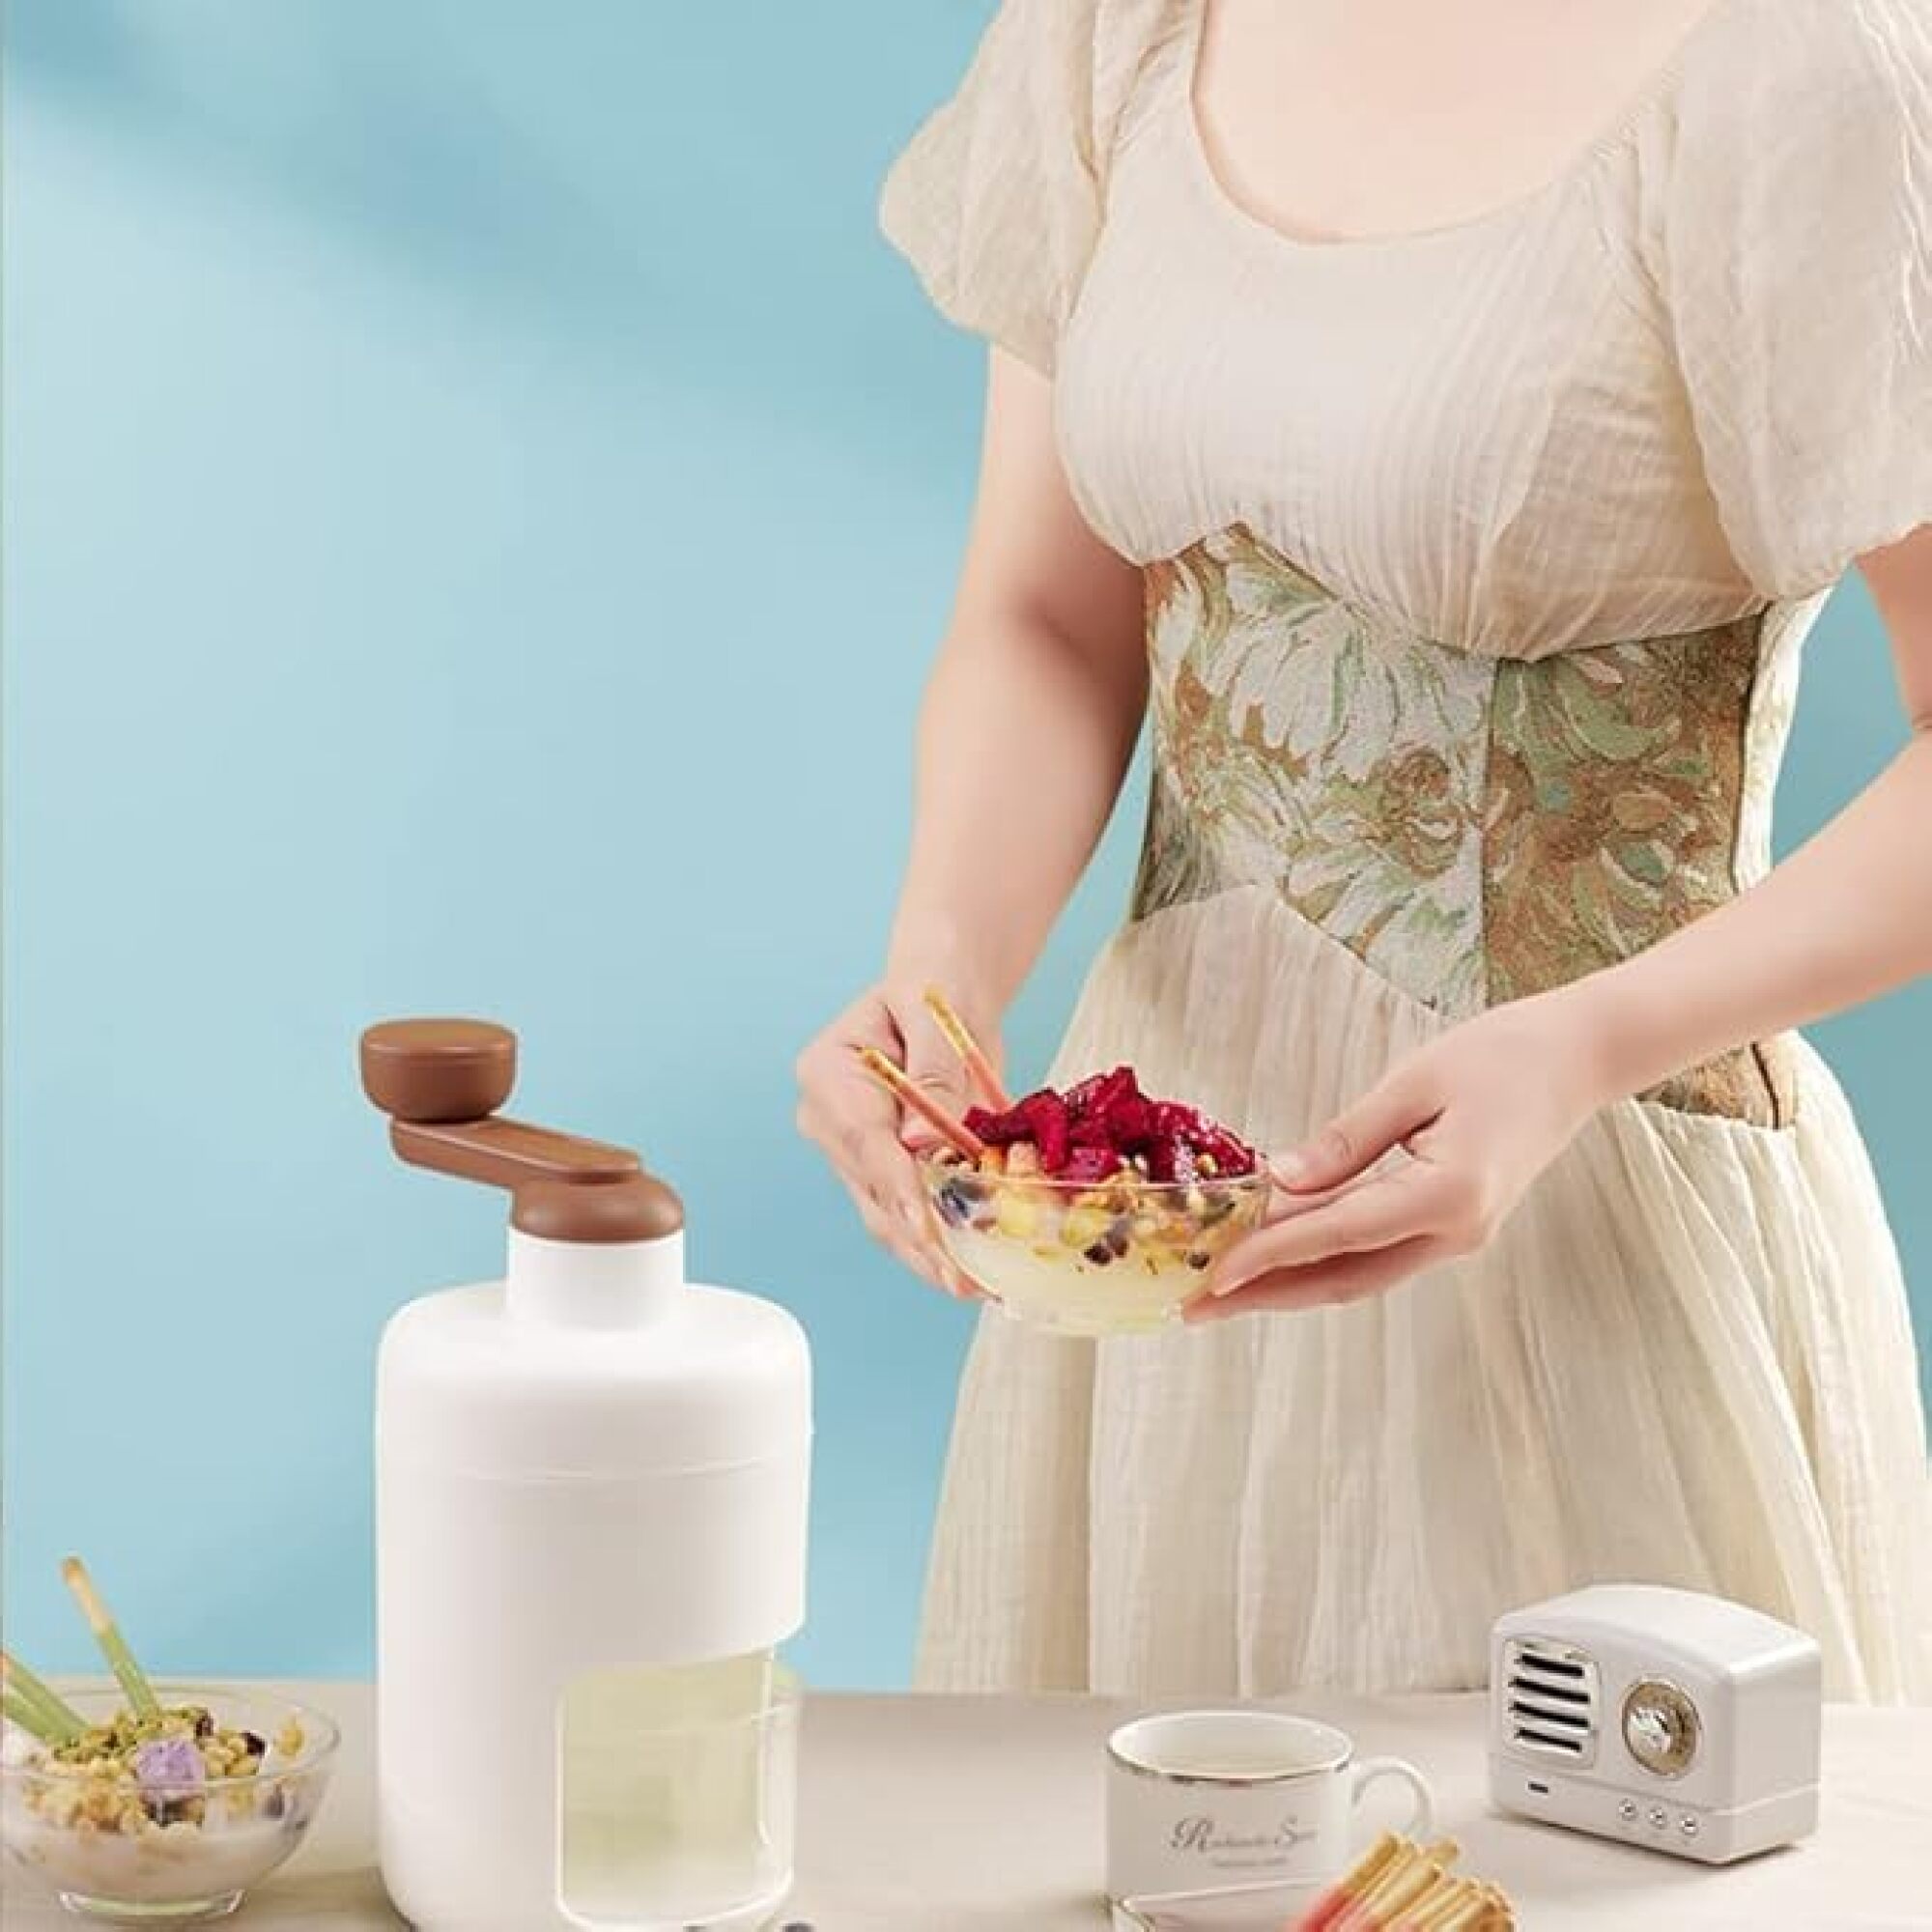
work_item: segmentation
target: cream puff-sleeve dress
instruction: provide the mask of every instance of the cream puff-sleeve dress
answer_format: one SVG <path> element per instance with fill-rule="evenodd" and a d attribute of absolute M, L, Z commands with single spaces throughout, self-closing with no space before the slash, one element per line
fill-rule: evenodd
<path fill-rule="evenodd" d="M 1623 958 L 1729 897 L 1767 869 L 1770 807 L 1806 630 L 1852 558 L 1932 519 L 1932 16 L 1923 0 L 1719 0 L 1627 117 L 1546 186 L 1470 221 L 1393 240 L 1304 244 L 1246 214 L 1216 183 L 1190 103 L 1200 0 L 1006 0 L 958 93 L 920 131 L 888 181 L 883 221 L 943 311 L 1052 376 L 1066 477 L 1093 528 L 1146 574 L 1152 798 L 1128 917 L 1094 966 L 1055 1071 L 1062 1078 L 1122 1061 L 1268 1146 L 1289 1146 L 1456 1020 Z M 983 1317 L 962 1384 L 933 1551 L 920 1669 L 926 1687 L 1188 1694 L 1476 1686 L 1498 1612 L 1596 1578 L 1670 1581 L 1755 1604 L 1817 1635 L 1834 1697 L 1932 1699 L 1932 1488 L 1905 1289 L 1867 1157 L 1837 1084 L 1802 1037 L 1762 1038 L 1600 1113 L 1483 1252 L 1364 1303 L 1094 1345 Z"/>

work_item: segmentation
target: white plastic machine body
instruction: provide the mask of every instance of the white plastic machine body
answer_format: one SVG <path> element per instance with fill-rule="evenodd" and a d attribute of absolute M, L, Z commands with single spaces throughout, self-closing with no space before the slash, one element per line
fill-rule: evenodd
<path fill-rule="evenodd" d="M 1601 1585 L 1511 1613 L 1498 1620 L 1492 1636 L 1490 1762 L 1492 1800 L 1500 1809 L 1704 1862 L 1725 1864 L 1809 1834 L 1817 1822 L 1822 1685 L 1820 1651 L 1808 1635 L 1741 1605 L 1698 1593 L 1647 1585 Z"/>
<path fill-rule="evenodd" d="M 574 1905 L 564 1876 L 565 1694 L 589 1674 L 766 1656 L 803 1622 L 810 1405 L 809 1349 L 797 1321 L 769 1300 L 684 1282 L 682 1235 L 605 1246 L 549 1241 L 512 1231 L 507 1281 L 433 1293 L 400 1310 L 383 1338 L 378 1393 L 379 1817 L 384 1879 L 398 1907 L 422 1932 L 523 1932 L 630 1921 Z"/>

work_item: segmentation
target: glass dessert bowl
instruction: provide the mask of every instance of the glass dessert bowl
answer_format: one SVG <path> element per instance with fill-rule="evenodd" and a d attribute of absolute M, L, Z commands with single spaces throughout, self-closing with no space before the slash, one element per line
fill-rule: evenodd
<path fill-rule="evenodd" d="M 1048 1085 L 1012 1101 L 991 1061 L 941 991 L 929 987 L 923 1001 L 982 1101 L 956 1120 L 875 1044 L 854 1049 L 871 1076 L 938 1136 L 938 1146 L 917 1161 L 943 1250 L 957 1268 L 1016 1319 L 1062 1334 L 1100 1337 L 1151 1332 L 1178 1320 L 1207 1290 L 1211 1265 L 1238 1237 L 1259 1225 L 1273 1182 L 1265 1162 L 1238 1134 L 1189 1104 L 1145 1094 L 1133 1068 L 1122 1065 L 1061 1091 Z"/>
<path fill-rule="evenodd" d="M 324 1798 L 339 1739 L 334 1723 L 319 1712 L 278 1697 L 163 1683 L 153 1688 L 159 1715 L 136 1719 L 119 1688 L 66 1693 L 61 1701 L 87 1728 L 57 1746 L 10 1719 L 0 1759 L 0 1841 L 10 1864 L 35 1874 L 76 1916 L 124 1924 L 179 1924 L 221 1918 L 234 1911 L 245 1892 L 296 1851 Z"/>
<path fill-rule="evenodd" d="M 1222 1179 L 1158 1181 L 1130 1171 L 1098 1183 L 980 1165 L 947 1148 L 920 1161 L 944 1252 L 958 1269 L 1017 1320 L 1069 1336 L 1105 1337 L 1150 1332 L 1179 1320 L 1185 1307 L 1206 1293 L 1208 1267 L 1236 1238 L 1258 1225 L 1270 1189 L 1264 1169 Z"/>
<path fill-rule="evenodd" d="M 1266 1167 L 1239 1136 L 1191 1106 L 1145 1094 L 1132 1068 L 1122 1065 L 1066 1089 L 1042 1088 L 1015 1102 L 972 1108 L 921 1165 L 942 1247 L 955 1265 L 1015 1318 L 1066 1334 L 1105 1337 L 1163 1327 L 1205 1292 L 1211 1264 L 1241 1235 L 1258 1225 L 1271 1186 Z"/>

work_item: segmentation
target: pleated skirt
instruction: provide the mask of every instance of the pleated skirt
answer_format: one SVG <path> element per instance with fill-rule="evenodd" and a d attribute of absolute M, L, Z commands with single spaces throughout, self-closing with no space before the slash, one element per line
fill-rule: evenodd
<path fill-rule="evenodd" d="M 1655 1581 L 1716 1592 L 1787 1619 L 1818 1638 L 1833 1698 L 1932 1702 L 1932 1480 L 1904 1282 L 1868 1159 L 1840 1089 L 1802 1040 L 1793 1121 L 1772 1129 L 1631 1100 L 1602 1111 L 1538 1180 L 1486 1250 L 1364 1301 L 1099 1343 L 1047 1336 L 986 1311 L 963 1375 L 932 1550 L 918 1675 L 927 1690 L 1076 1690 L 1161 1697 L 1477 1688 L 1487 1680 L 1487 1632 L 1500 1612 L 1594 1580 Z M 1119 933 L 1094 967 L 1055 1066 L 1057 1081 L 1129 1061 L 1151 1091 L 1200 1103 L 1264 1148 L 1292 1147 L 1446 1024 L 1257 884 L 1155 913 Z"/>

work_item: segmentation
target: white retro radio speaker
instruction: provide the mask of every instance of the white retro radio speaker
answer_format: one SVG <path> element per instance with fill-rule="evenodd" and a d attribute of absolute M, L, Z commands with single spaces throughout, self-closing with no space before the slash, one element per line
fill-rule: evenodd
<path fill-rule="evenodd" d="M 1819 1649 L 1810 1636 L 1721 1598 L 1657 1586 L 1602 1584 L 1511 1613 L 1498 1620 L 1491 1636 L 1491 1796 L 1500 1809 L 1714 1864 L 1730 1862 L 1810 1833 L 1817 1821 L 1822 1682 Z"/>

